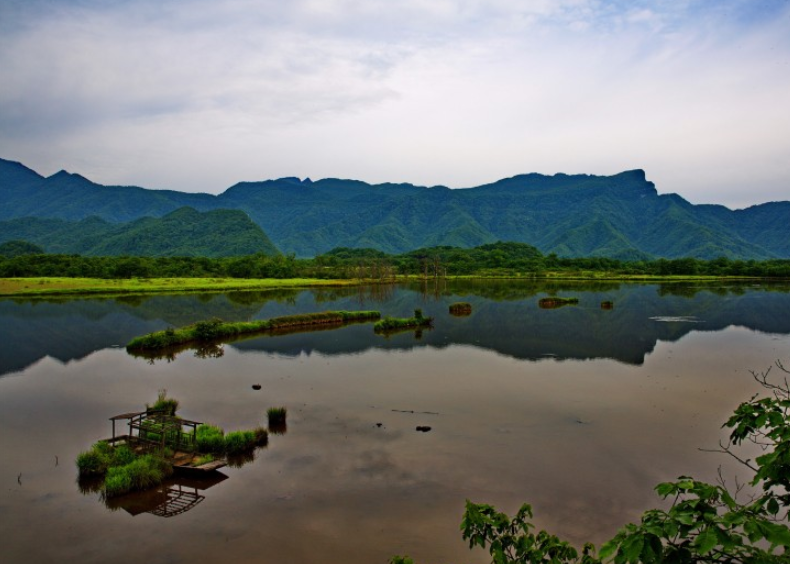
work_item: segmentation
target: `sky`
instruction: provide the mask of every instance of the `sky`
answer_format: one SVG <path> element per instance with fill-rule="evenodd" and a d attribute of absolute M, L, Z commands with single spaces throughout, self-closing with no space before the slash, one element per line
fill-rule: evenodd
<path fill-rule="evenodd" d="M 224 0 L 0 0 L 0 157 L 18 161 L 46 176 L 65 168 L 101 183 L 218 194 L 237 182 L 285 177 L 352 178 L 374 183 L 397 182 L 467 188 L 523 173 L 611 174 L 641 167 L 660 193 L 676 193 L 693 203 L 717 203 L 735 209 L 769 201 L 790 200 L 790 1 L 781 0 Z"/>

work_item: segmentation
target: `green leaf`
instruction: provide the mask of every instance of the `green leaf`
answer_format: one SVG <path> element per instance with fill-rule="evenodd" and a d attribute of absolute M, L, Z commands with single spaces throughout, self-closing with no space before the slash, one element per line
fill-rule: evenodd
<path fill-rule="evenodd" d="M 604 560 L 610 557 L 617 550 L 619 543 L 617 537 L 604 543 L 601 547 L 599 553 L 599 557 Z"/>
<path fill-rule="evenodd" d="M 664 498 L 676 491 L 676 484 L 669 482 L 665 483 L 660 483 L 654 488 L 658 495 Z"/>
<path fill-rule="evenodd" d="M 640 534 L 635 534 L 625 540 L 621 548 L 627 561 L 633 563 L 638 562 L 640 556 L 644 545 L 644 537 Z"/>
<path fill-rule="evenodd" d="M 762 527 L 765 533 L 765 537 L 772 545 L 790 547 L 790 529 L 783 525 L 775 523 L 769 523 L 765 522 Z"/>
<path fill-rule="evenodd" d="M 701 555 L 704 555 L 710 552 L 718 543 L 718 537 L 714 528 L 707 528 L 698 535 L 695 542 Z"/>

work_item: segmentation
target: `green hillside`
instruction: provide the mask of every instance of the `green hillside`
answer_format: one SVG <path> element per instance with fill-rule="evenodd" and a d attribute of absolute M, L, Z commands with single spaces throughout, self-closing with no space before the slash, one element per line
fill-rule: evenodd
<path fill-rule="evenodd" d="M 675 194 L 660 195 L 642 170 L 627 171 L 611 176 L 525 174 L 468 189 L 429 188 L 405 184 L 369 184 L 355 180 L 327 179 L 314 181 L 295 178 L 239 183 L 217 196 L 94 184 L 81 176 L 64 172 L 45 178 L 20 164 L 0 159 L 0 220 L 33 217 L 49 220 L 86 221 L 90 216 L 112 223 L 162 217 L 186 205 L 199 211 L 220 209 L 241 210 L 258 225 L 281 251 L 301 257 L 316 256 L 337 247 L 374 248 L 394 255 L 425 247 L 450 246 L 469 248 L 499 241 L 512 241 L 533 245 L 543 253 L 567 257 L 591 256 L 626 259 L 694 257 L 698 258 L 765 259 L 790 257 L 790 202 L 774 202 L 735 211 L 716 205 L 694 205 Z M 95 223 L 84 223 L 75 236 L 92 250 L 105 235 Z M 57 224 L 49 224 L 55 232 L 61 231 Z M 144 244 L 156 248 L 152 240 Z M 18 234 L 20 239 L 36 241 Z"/>
<path fill-rule="evenodd" d="M 60 219 L 25 218 L 0 221 L 0 242 L 22 240 L 39 245 L 48 253 L 67 254 L 79 254 L 93 256 L 194 256 L 217 257 L 240 256 L 261 253 L 268 255 L 278 254 L 277 250 L 263 231 L 242 212 L 237 210 L 218 210 L 202 213 L 185 206 L 160 218 L 147 217 L 124 223 L 111 223 L 97 217 L 91 217 L 78 221 L 68 221 Z"/>

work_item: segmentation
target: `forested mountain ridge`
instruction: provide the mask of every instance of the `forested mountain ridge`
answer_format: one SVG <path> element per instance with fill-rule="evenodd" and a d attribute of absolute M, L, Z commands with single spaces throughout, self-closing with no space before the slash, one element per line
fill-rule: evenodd
<path fill-rule="evenodd" d="M 524 174 L 474 188 L 421 187 L 408 184 L 370 184 L 353 180 L 327 179 L 313 181 L 294 178 L 238 183 L 217 196 L 95 184 L 80 176 L 63 172 L 45 178 L 20 164 L 0 159 L 0 220 L 32 216 L 79 221 L 93 215 L 110 222 L 128 221 L 145 216 L 159 217 L 186 205 L 200 211 L 215 209 L 240 209 L 262 228 L 281 251 L 306 257 L 324 253 L 335 247 L 369 247 L 395 254 L 429 246 L 473 247 L 501 240 L 532 244 L 542 252 L 566 256 L 602 256 L 623 259 L 692 257 L 710 259 L 720 256 L 741 259 L 790 258 L 790 202 L 774 202 L 734 211 L 719 205 L 694 205 L 675 194 L 659 195 L 642 170 L 627 171 L 612 176 Z"/>
<path fill-rule="evenodd" d="M 219 209 L 202 213 L 188 207 L 182 207 L 160 218 L 146 217 L 123 223 L 112 223 L 95 216 L 76 221 L 31 217 L 0 221 L 0 241 L 22 240 L 37 244 L 48 253 L 63 254 L 78 254 L 90 256 L 184 256 L 221 257 L 244 256 L 259 253 L 270 255 L 279 253 L 263 231 L 243 211 Z"/>

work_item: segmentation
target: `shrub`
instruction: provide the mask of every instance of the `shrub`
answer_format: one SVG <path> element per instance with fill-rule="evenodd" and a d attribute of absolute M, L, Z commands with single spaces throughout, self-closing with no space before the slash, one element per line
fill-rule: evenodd
<path fill-rule="evenodd" d="M 159 390 L 157 400 L 152 406 L 146 405 L 147 410 L 154 411 L 161 411 L 168 415 L 174 416 L 179 406 L 179 401 L 173 398 L 168 398 L 166 389 Z"/>
<path fill-rule="evenodd" d="M 104 457 L 99 453 L 93 449 L 89 451 L 82 452 L 78 455 L 76 463 L 79 471 L 80 476 L 103 475 L 106 471 L 108 466 L 106 457 Z"/>
<path fill-rule="evenodd" d="M 114 497 L 126 493 L 130 491 L 132 482 L 131 477 L 125 469 L 127 467 L 114 467 L 109 469 L 105 480 L 104 491 L 106 497 Z"/>
<path fill-rule="evenodd" d="M 113 464 L 113 448 L 105 441 L 99 441 L 92 446 L 90 450 L 79 454 L 76 462 L 80 476 L 95 476 L 104 475 L 107 471 L 108 467 Z"/>
<path fill-rule="evenodd" d="M 124 466 L 114 466 L 109 468 L 105 482 L 104 491 L 107 497 L 115 497 L 131 491 L 148 489 L 161 484 L 165 477 L 172 473 L 172 468 L 168 462 L 161 458 L 154 455 L 149 454 L 136 458 Z"/>
<path fill-rule="evenodd" d="M 253 431 L 235 431 L 228 433 L 225 437 L 225 450 L 229 455 L 233 455 L 252 450 L 256 444 L 256 433 Z"/>
<path fill-rule="evenodd" d="M 224 452 L 225 446 L 224 437 L 224 433 L 222 429 L 216 426 L 207 424 L 202 424 L 196 428 L 196 437 L 197 449 L 202 452 L 219 453 Z"/>
<path fill-rule="evenodd" d="M 126 445 L 122 445 L 114 448 L 112 451 L 112 459 L 111 466 L 124 466 L 134 461 L 137 457 L 133 451 Z"/>
<path fill-rule="evenodd" d="M 211 320 L 197 322 L 194 326 L 194 334 L 196 339 L 206 341 L 215 339 L 222 335 L 220 328 L 222 321 L 216 318 Z"/>

